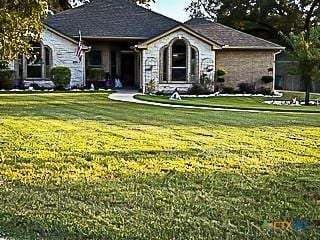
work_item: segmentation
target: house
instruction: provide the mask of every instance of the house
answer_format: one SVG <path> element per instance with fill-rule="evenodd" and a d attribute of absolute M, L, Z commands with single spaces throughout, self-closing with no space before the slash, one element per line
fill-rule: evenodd
<path fill-rule="evenodd" d="M 92 68 L 102 68 L 113 77 L 119 76 L 125 87 L 135 86 L 147 91 L 152 86 L 153 90 L 159 91 L 174 89 L 186 90 L 199 81 L 204 74 L 213 86 L 216 78 L 215 73 L 218 68 L 224 68 L 227 72 L 224 85 L 235 87 L 241 82 L 255 83 L 257 87 L 266 85 L 260 80 L 263 75 L 275 76 L 275 55 L 285 48 L 278 45 L 219 24 L 203 19 L 192 19 L 184 23 L 179 22 L 132 3 L 127 0 L 92 0 L 91 3 L 52 16 L 44 21 L 45 29 L 41 35 L 41 41 L 33 45 L 35 56 L 31 62 L 22 56 L 16 63 L 15 68 L 19 77 L 25 81 L 44 81 L 49 79 L 48 69 L 53 66 L 68 66 L 72 71 L 71 86 L 82 86 L 86 84 L 86 70 Z M 83 61 L 79 61 L 76 56 L 79 38 L 79 31 L 81 31 L 84 45 L 89 47 L 83 49 L 85 56 Z M 266 87 L 272 88 L 272 83 Z"/>

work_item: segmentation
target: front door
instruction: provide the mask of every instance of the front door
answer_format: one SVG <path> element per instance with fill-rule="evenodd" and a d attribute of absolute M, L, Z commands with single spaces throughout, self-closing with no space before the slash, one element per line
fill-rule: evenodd
<path fill-rule="evenodd" d="M 133 53 L 122 53 L 121 56 L 121 77 L 122 83 L 124 87 L 131 87 L 135 85 L 135 54 Z"/>

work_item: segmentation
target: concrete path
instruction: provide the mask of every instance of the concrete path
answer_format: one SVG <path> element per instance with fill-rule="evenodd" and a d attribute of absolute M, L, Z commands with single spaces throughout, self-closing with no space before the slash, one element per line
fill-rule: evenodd
<path fill-rule="evenodd" d="M 117 92 L 109 95 L 109 99 L 116 101 L 126 102 L 140 104 L 155 106 L 165 107 L 170 108 L 193 109 L 204 110 L 220 111 L 239 112 L 260 113 L 268 113 L 289 114 L 320 114 L 320 113 L 316 113 L 296 112 L 282 112 L 263 110 L 254 110 L 236 109 L 228 108 L 212 107 L 190 106 L 174 104 L 175 100 L 172 100 L 172 104 L 164 103 L 159 103 L 146 101 L 134 98 L 134 96 L 140 94 L 136 91 L 132 90 L 121 90 Z"/>

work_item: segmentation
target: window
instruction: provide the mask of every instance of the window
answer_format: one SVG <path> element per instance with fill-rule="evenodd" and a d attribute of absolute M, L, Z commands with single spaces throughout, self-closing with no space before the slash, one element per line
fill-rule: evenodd
<path fill-rule="evenodd" d="M 44 46 L 41 42 L 37 42 L 32 44 L 32 48 L 30 52 L 30 56 L 26 57 L 22 55 L 20 56 L 18 61 L 19 65 L 19 78 L 21 78 L 22 79 L 25 75 L 28 79 L 35 80 L 44 80 L 50 78 L 50 69 L 53 63 L 52 56 L 52 51 L 50 47 L 48 46 Z"/>
<path fill-rule="evenodd" d="M 167 77 L 168 73 L 168 47 L 166 47 L 163 49 L 162 56 L 162 61 L 163 65 L 162 70 L 162 80 L 164 81 L 168 81 L 168 75 Z"/>
<path fill-rule="evenodd" d="M 101 50 L 93 50 L 89 52 L 89 67 L 102 67 L 102 54 Z"/>
<path fill-rule="evenodd" d="M 45 78 L 50 78 L 50 69 L 52 65 L 52 53 L 51 49 L 47 46 L 44 47 L 45 55 Z"/>
<path fill-rule="evenodd" d="M 199 65 L 199 51 L 195 46 L 191 46 L 187 40 L 181 39 L 174 39 L 169 45 L 162 48 L 160 52 L 160 77 L 161 81 L 166 82 L 174 81 L 177 82 L 195 82 L 199 80 Z"/>
<path fill-rule="evenodd" d="M 187 79 L 186 72 L 187 74 L 187 46 L 183 40 L 177 40 L 172 46 L 172 81 L 186 81 Z"/>
<path fill-rule="evenodd" d="M 18 79 L 23 80 L 23 74 L 24 70 L 23 66 L 24 60 L 24 56 L 21 54 L 19 54 L 18 57 L 18 62 L 17 60 L 18 68 Z"/>
<path fill-rule="evenodd" d="M 190 71 L 191 75 L 190 77 L 191 79 L 189 80 L 193 81 L 196 81 L 197 79 L 197 64 L 198 58 L 197 60 L 198 56 L 197 51 L 193 46 L 191 49 L 191 64 L 190 68 L 191 67 Z"/>
<path fill-rule="evenodd" d="M 42 78 L 42 66 L 43 62 L 42 57 L 42 51 L 41 44 L 39 43 L 34 43 L 32 47 L 32 49 L 30 53 L 31 56 L 27 59 L 27 65 L 28 63 L 27 70 L 27 78 Z"/>

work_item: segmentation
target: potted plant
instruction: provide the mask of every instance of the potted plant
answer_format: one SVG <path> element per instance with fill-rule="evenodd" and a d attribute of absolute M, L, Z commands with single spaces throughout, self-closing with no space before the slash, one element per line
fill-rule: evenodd
<path fill-rule="evenodd" d="M 273 76 L 262 76 L 261 81 L 265 83 L 266 84 L 273 82 Z"/>
<path fill-rule="evenodd" d="M 87 70 L 88 82 L 89 85 L 91 86 L 93 84 L 95 88 L 102 87 L 104 87 L 103 86 L 105 82 L 105 76 L 106 74 L 103 68 L 91 68 Z"/>

